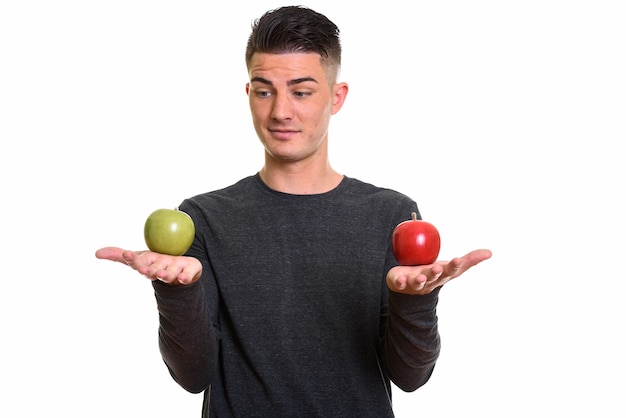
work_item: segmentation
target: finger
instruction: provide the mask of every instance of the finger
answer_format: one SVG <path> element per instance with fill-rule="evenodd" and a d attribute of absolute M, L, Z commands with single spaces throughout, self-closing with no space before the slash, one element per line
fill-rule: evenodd
<path fill-rule="evenodd" d="M 104 247 L 97 250 L 95 254 L 96 258 L 101 259 L 120 262 L 124 262 L 122 257 L 123 249 L 116 247 Z"/>
<path fill-rule="evenodd" d="M 194 266 L 190 264 L 185 266 L 184 267 L 177 277 L 178 282 L 182 284 L 190 284 L 199 273 L 195 267 L 196 266 Z"/>
<path fill-rule="evenodd" d="M 464 264 L 462 258 L 453 258 L 446 266 L 446 275 L 450 277 L 454 277 L 459 274 L 460 271 Z"/>
<path fill-rule="evenodd" d="M 414 278 L 414 279 L 410 281 L 410 286 L 411 290 L 415 291 L 419 291 L 423 289 L 428 281 L 428 277 L 424 274 L 419 274 L 419 275 Z"/>
<path fill-rule="evenodd" d="M 475 265 L 492 257 L 492 252 L 487 249 L 481 249 L 475 250 L 470 252 L 463 257 L 470 266 Z"/>
<path fill-rule="evenodd" d="M 153 265 L 156 271 L 154 275 L 155 279 L 171 284 L 189 284 L 193 280 L 195 273 L 195 266 L 191 263 L 182 262 L 181 259 L 163 259 L 163 264 L 157 268 L 156 265 Z"/>
<path fill-rule="evenodd" d="M 177 276 L 177 281 L 181 284 L 187 284 L 191 283 L 192 278 L 189 274 L 189 273 L 184 270 Z"/>
<path fill-rule="evenodd" d="M 433 264 L 427 273 L 429 277 L 430 276 L 431 280 L 435 280 L 441 276 L 445 270 L 445 265 L 438 262 L 438 263 Z"/>
<path fill-rule="evenodd" d="M 480 263 L 490 258 L 491 258 L 492 254 L 490 250 L 484 249 L 475 250 L 468 253 L 459 259 L 454 259 L 452 264 L 459 272 L 463 272 Z"/>
<path fill-rule="evenodd" d="M 407 283 L 407 279 L 405 275 L 401 275 L 395 276 L 389 275 L 387 278 L 387 283 L 389 288 L 394 291 L 399 292 L 405 289 Z"/>
<path fill-rule="evenodd" d="M 156 280 L 169 284 L 177 282 L 177 276 L 178 276 L 175 272 L 162 269 L 155 270 L 153 268 L 150 273 L 144 275 L 151 280 L 155 281 Z"/>
<path fill-rule="evenodd" d="M 132 267 L 133 264 L 136 258 L 136 254 L 132 251 L 124 251 L 122 254 L 123 262 Z"/>

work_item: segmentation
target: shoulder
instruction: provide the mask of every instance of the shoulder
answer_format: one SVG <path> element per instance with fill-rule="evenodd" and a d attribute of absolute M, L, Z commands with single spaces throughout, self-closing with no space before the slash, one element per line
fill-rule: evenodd
<path fill-rule="evenodd" d="M 373 200 L 392 201 L 396 201 L 406 203 L 414 202 L 412 198 L 405 194 L 393 189 L 379 186 L 346 176 L 344 179 L 345 191 L 350 194 L 369 198 Z"/>
<path fill-rule="evenodd" d="M 378 215 L 384 213 L 396 219 L 409 219 L 413 210 L 419 214 L 416 201 L 408 195 L 391 188 L 383 187 L 359 180 L 355 178 L 345 177 L 344 182 L 344 196 L 348 195 L 355 204 L 359 205 L 362 210 L 368 212 L 373 215 L 375 213 Z"/>
<path fill-rule="evenodd" d="M 206 192 L 187 198 L 186 201 L 195 202 L 203 202 L 211 200 L 234 199 L 238 199 L 249 194 L 256 188 L 258 188 L 255 176 L 249 176 L 244 178 L 243 178 L 235 183 L 220 189 L 218 189 Z"/>
<path fill-rule="evenodd" d="M 183 200 L 179 208 L 184 211 L 190 214 L 197 212 L 211 212 L 214 216 L 220 213 L 227 213 L 235 208 L 245 207 L 257 204 L 260 189 L 255 176 L 248 176 L 226 187 L 198 194 Z"/>

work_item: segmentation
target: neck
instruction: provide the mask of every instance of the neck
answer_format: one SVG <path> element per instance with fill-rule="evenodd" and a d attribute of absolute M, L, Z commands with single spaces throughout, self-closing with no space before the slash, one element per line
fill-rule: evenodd
<path fill-rule="evenodd" d="M 309 167 L 295 164 L 287 165 L 275 165 L 267 162 L 259 172 L 260 177 L 268 186 L 274 190 L 285 193 L 302 195 L 313 194 L 319 194 L 327 192 L 336 188 L 343 179 L 343 175 L 337 172 L 328 164 L 321 167 Z"/>

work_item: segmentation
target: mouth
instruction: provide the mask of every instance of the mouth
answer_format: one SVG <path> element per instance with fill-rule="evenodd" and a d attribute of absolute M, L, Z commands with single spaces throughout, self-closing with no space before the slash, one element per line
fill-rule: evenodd
<path fill-rule="evenodd" d="M 287 140 L 292 138 L 299 133 L 297 130 L 281 128 L 277 128 L 273 129 L 272 128 L 268 128 L 268 130 L 272 137 L 278 139 L 283 140 Z"/>

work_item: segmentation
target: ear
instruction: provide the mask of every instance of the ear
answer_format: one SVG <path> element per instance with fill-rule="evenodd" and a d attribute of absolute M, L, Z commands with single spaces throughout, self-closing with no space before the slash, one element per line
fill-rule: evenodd
<path fill-rule="evenodd" d="M 336 114 L 340 110 L 344 103 L 348 92 L 348 84 L 344 82 L 340 83 L 336 83 L 333 89 L 333 94 L 332 113 L 330 114 Z"/>

